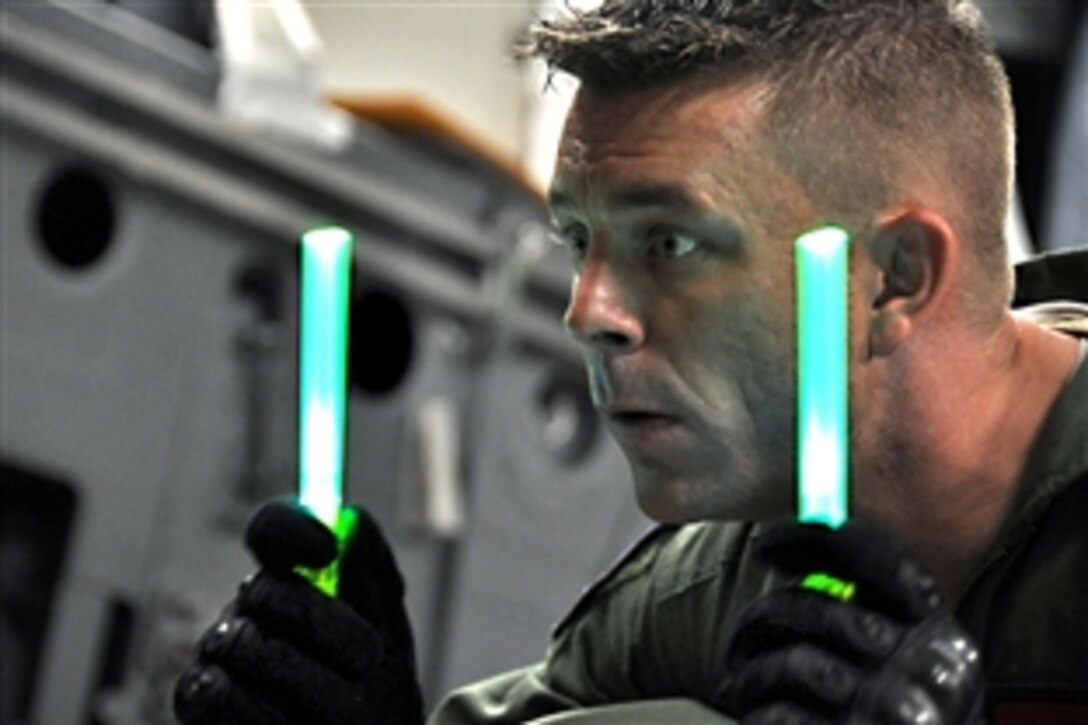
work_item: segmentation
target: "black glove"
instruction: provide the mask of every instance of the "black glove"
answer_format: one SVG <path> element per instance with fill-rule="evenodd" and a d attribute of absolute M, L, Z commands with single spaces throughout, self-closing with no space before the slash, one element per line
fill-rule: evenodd
<path fill-rule="evenodd" d="M 896 542 L 863 522 L 851 521 L 836 532 L 822 526 L 788 522 L 771 527 L 756 546 L 762 558 L 786 573 L 800 576 L 819 571 L 857 585 L 849 602 L 797 584 L 772 592 L 749 605 L 739 618 L 729 646 L 727 664 L 730 683 L 727 710 L 744 725 L 781 724 L 892 725 L 923 722 L 929 725 L 964 725 L 982 722 L 983 684 L 982 666 L 977 648 L 941 604 L 934 578 Z"/>
<path fill-rule="evenodd" d="M 182 673 L 174 692 L 175 714 L 186 725 L 230 724 L 235 725 L 355 725 L 409 725 L 423 722 L 422 701 L 416 677 L 412 634 L 403 603 L 404 584 L 392 554 L 375 521 L 358 508 L 358 522 L 342 553 L 338 597 L 330 597 L 293 571 L 297 565 L 320 569 L 336 558 L 336 541 L 330 531 L 295 504 L 273 502 L 262 507 L 248 523 L 244 539 L 262 568 L 242 583 L 237 597 L 199 641 L 196 661 Z"/>

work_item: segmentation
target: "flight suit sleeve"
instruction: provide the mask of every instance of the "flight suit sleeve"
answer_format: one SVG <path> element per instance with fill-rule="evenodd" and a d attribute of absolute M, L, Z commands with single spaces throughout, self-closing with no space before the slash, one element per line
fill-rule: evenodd
<path fill-rule="evenodd" d="M 619 564 L 589 589 L 557 629 L 545 661 L 455 691 L 440 704 L 428 722 L 432 725 L 473 725 L 503 723 L 533 723 L 537 725 L 573 725 L 577 723 L 733 723 L 713 707 L 723 687 L 725 643 L 729 621 L 736 606 L 737 577 L 745 567 L 748 529 L 720 526 L 715 528 L 661 529 L 637 545 Z"/>
<path fill-rule="evenodd" d="M 488 725 L 524 723 L 528 725 L 634 725 L 640 723 L 708 724 L 735 725 L 735 721 L 690 698 L 668 698 L 584 706 L 549 688 L 541 673 L 546 663 L 536 665 L 507 673 L 455 691 L 439 707 L 428 721 L 428 725 Z"/>

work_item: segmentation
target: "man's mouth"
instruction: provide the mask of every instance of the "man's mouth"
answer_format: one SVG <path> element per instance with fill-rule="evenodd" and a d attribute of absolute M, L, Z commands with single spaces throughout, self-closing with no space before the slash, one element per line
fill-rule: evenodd
<path fill-rule="evenodd" d="M 607 414 L 608 426 L 613 437 L 628 454 L 637 458 L 649 457 L 654 459 L 664 456 L 675 455 L 678 446 L 687 439 L 680 418 L 669 414 L 647 410 L 620 410 Z"/>
<path fill-rule="evenodd" d="M 664 432 L 675 428 L 679 421 L 676 416 L 656 411 L 644 410 L 625 410 L 610 413 L 606 416 L 613 431 L 623 440 L 641 440 L 646 436 Z"/>
<path fill-rule="evenodd" d="M 670 420 L 675 420 L 671 416 L 661 413 L 649 411 L 622 411 L 613 413 L 608 416 L 610 420 L 622 425 L 632 425 L 648 424 Z"/>

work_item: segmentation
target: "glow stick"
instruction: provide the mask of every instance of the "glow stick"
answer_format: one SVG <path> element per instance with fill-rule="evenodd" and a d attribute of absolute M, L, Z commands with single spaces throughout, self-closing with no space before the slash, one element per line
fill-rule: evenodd
<path fill-rule="evenodd" d="M 847 520 L 849 503 L 848 372 L 848 274 L 850 238 L 846 232 L 836 227 L 823 227 L 802 235 L 796 241 L 798 380 L 798 517 L 800 521 L 823 523 L 836 529 Z"/>
<path fill-rule="evenodd" d="M 821 523 L 836 529 L 847 521 L 849 506 L 849 398 L 848 375 L 849 235 L 837 226 L 817 228 L 800 236 L 795 243 L 797 330 L 798 520 L 808 523 Z M 848 601 L 855 593 L 854 585 L 818 571 L 807 576 L 801 585 Z"/>
<path fill-rule="evenodd" d="M 342 515 L 345 441 L 350 276 L 354 239 L 351 233 L 340 227 L 323 227 L 306 232 L 301 239 L 301 290 L 299 347 L 300 439 L 299 502 L 334 531 L 341 545 L 353 524 Z M 336 564 L 319 573 L 306 573 L 324 591 L 334 595 L 337 583 Z"/>

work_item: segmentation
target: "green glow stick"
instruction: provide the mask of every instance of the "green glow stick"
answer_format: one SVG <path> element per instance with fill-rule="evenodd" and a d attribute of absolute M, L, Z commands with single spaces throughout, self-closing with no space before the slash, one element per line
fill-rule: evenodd
<path fill-rule="evenodd" d="M 849 234 L 836 227 L 822 227 L 801 235 L 795 242 L 797 300 L 798 392 L 798 519 L 804 522 L 822 523 L 834 528 L 841 526 L 848 517 L 849 442 L 848 437 L 848 299 Z"/>
<path fill-rule="evenodd" d="M 797 322 L 798 519 L 803 522 L 825 524 L 836 529 L 847 521 L 849 502 L 849 399 L 848 376 L 849 235 L 839 227 L 829 226 L 815 229 L 800 236 L 795 243 Z M 854 597 L 855 585 L 820 572 L 808 575 L 800 584 L 845 601 Z"/>
<path fill-rule="evenodd" d="M 334 531 L 342 547 L 354 524 L 354 511 L 342 509 L 344 469 L 350 276 L 354 239 L 351 233 L 340 227 L 320 227 L 307 232 L 301 237 L 301 289 L 299 345 L 300 441 L 299 502 Z M 322 591 L 335 595 L 339 568 L 335 562 L 323 571 L 303 571 Z"/>

